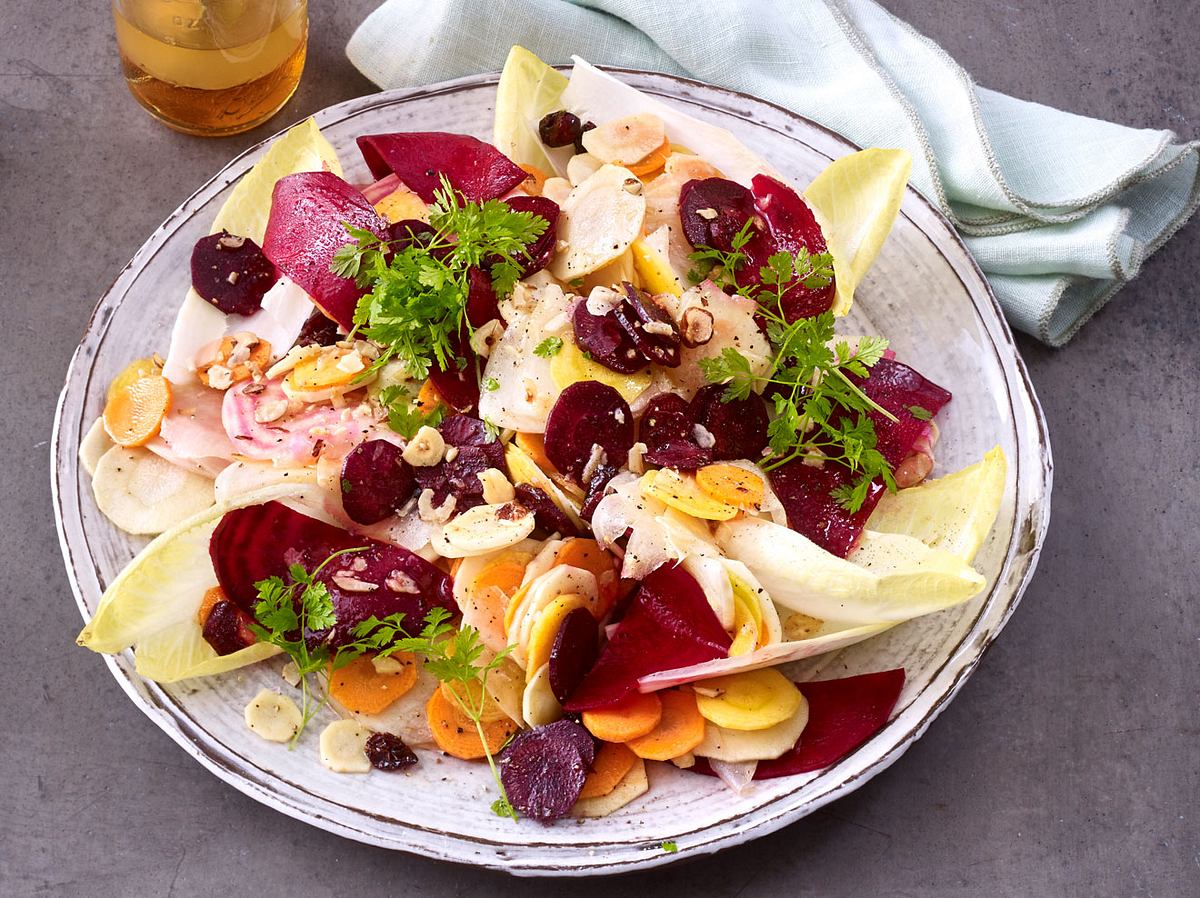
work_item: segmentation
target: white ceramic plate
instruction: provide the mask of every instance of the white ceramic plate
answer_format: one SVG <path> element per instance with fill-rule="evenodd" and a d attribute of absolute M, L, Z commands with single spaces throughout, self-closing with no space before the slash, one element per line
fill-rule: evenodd
<path fill-rule="evenodd" d="M 964 607 L 913 621 L 843 652 L 814 659 L 796 670 L 801 677 L 830 677 L 903 666 L 909 676 L 891 722 L 868 743 L 823 772 L 759 782 L 747 796 L 734 796 L 717 781 L 653 764 L 651 793 L 606 819 L 549 826 L 503 820 L 488 812 L 488 769 L 427 753 L 411 775 L 335 775 L 318 763 L 315 744 L 320 725 L 310 727 L 296 751 L 262 741 L 244 727 L 241 709 L 262 684 L 279 685 L 277 662 L 216 678 L 162 686 L 138 677 L 128 652 L 105 661 L 133 702 L 198 762 L 246 794 L 298 819 L 362 842 L 523 874 L 595 874 L 649 867 L 733 845 L 778 829 L 862 785 L 898 758 L 954 696 L 1010 615 L 1033 571 L 1048 521 L 1051 463 L 1044 419 L 1010 335 L 984 278 L 950 226 L 930 203 L 910 189 L 892 234 L 858 295 L 854 312 L 841 328 L 846 333 L 878 332 L 888 336 L 899 357 L 954 393 L 943 415 L 937 474 L 971 464 L 998 442 L 1011 460 L 1005 498 L 994 532 L 975 561 L 990 583 L 987 592 Z M 237 180 L 262 154 L 263 143 L 235 159 L 184 203 L 143 245 L 99 304 L 71 364 L 59 405 L 52 450 L 56 514 L 67 570 L 84 619 L 94 610 L 104 588 L 145 542 L 117 531 L 99 512 L 75 455 L 81 436 L 102 408 L 105 386 L 129 360 L 166 349 L 172 321 L 189 281 L 189 254 Z M 802 187 L 832 159 L 856 149 L 844 139 L 792 113 L 751 97 L 666 75 L 617 71 L 633 85 L 733 132 Z M 339 104 L 316 115 L 317 122 L 340 153 L 350 181 L 369 180 L 353 141 L 361 133 L 445 129 L 489 138 L 496 76 L 478 76 L 413 90 L 391 91 Z M 664 839 L 678 843 L 678 854 L 660 850 Z"/>

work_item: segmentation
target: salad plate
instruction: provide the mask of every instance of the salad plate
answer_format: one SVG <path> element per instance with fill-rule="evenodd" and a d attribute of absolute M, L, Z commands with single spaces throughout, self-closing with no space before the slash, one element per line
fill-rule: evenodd
<path fill-rule="evenodd" d="M 1048 522 L 1052 465 L 1044 418 L 1007 326 L 985 280 L 952 228 L 931 203 L 908 188 L 889 236 L 856 290 L 854 305 L 838 330 L 853 334 L 886 334 L 896 355 L 954 392 L 951 412 L 940 417 L 936 476 L 965 468 L 999 445 L 1007 462 L 998 515 L 972 564 L 987 584 L 965 604 L 903 622 L 863 642 L 793 664 L 788 671 L 801 681 L 904 668 L 904 683 L 888 722 L 856 750 L 819 771 L 758 781 L 736 793 L 713 779 L 658 763 L 650 773 L 651 800 L 635 801 L 605 817 L 550 826 L 492 815 L 486 805 L 493 780 L 487 766 L 432 756 L 401 776 L 348 777 L 315 763 L 317 732 L 306 733 L 294 750 L 262 742 L 244 723 L 243 708 L 263 689 L 279 686 L 279 665 L 259 664 L 214 677 L 155 682 L 139 674 L 129 650 L 105 656 L 110 672 L 135 704 L 200 764 L 257 801 L 330 832 L 379 846 L 526 875 L 591 875 L 634 870 L 725 848 L 778 829 L 853 790 L 894 762 L 930 725 L 975 668 L 1013 611 L 1034 569 Z M 94 616 L 103 593 L 148 540 L 118 531 L 100 511 L 77 453 L 88 429 L 105 408 L 106 388 L 129 363 L 166 347 L 191 278 L 191 254 L 240 179 L 267 152 L 267 141 L 238 156 L 177 209 L 143 245 L 100 301 L 72 361 L 58 407 L 52 450 L 55 513 L 70 582 L 85 622 Z M 830 163 L 858 150 L 843 138 L 795 114 L 749 96 L 668 75 L 610 69 L 620 80 L 667 105 L 735 135 L 793 184 L 806 185 Z M 344 162 L 346 180 L 357 185 L 374 179 L 354 145 L 361 135 L 394 132 L 458 132 L 490 140 L 497 76 L 476 76 L 416 89 L 388 91 L 336 105 L 315 115 L 316 124 Z"/>

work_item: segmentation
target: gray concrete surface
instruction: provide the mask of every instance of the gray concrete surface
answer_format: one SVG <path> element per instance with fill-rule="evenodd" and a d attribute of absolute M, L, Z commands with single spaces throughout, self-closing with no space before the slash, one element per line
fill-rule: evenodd
<path fill-rule="evenodd" d="M 1008 629 L 949 710 L 896 766 L 847 799 L 754 844 L 651 874 L 572 884 L 573 895 L 916 896 L 1180 896 L 1200 894 L 1198 669 L 1197 411 L 1200 225 L 1193 223 L 1148 265 L 1143 275 L 1061 352 L 1021 341 L 1051 424 L 1057 465 L 1053 524 L 1036 579 Z M 353 844 L 260 807 L 202 770 L 133 708 L 95 657 L 71 645 L 79 622 L 59 558 L 49 502 L 48 445 L 54 401 L 69 357 L 95 300 L 161 218 L 228 158 L 287 121 L 371 89 L 342 56 L 344 41 L 373 0 L 314 3 L 310 62 L 300 91 L 280 117 L 256 133 L 213 143 L 173 134 L 152 121 L 125 95 L 105 4 L 7 0 L 0 9 L 0 324 L 10 347 L 0 356 L 3 396 L 0 455 L 6 462 L 0 532 L 5 581 L 0 642 L 0 895 L 140 896 L 165 895 L 557 895 L 564 883 L 526 883 Z M 1074 2 L 886 0 L 890 8 L 939 41 L 988 86 L 1072 110 L 1199 137 L 1200 7 L 1192 0 L 1078 0 Z"/>

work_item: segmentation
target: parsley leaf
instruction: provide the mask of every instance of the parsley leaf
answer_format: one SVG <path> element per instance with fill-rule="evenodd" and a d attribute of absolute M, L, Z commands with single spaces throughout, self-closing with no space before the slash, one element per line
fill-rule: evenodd
<path fill-rule="evenodd" d="M 908 407 L 908 411 L 917 419 L 923 421 L 931 421 L 934 415 L 927 409 L 918 405 L 913 405 Z"/>
<path fill-rule="evenodd" d="M 446 416 L 446 406 L 440 403 L 427 413 L 421 410 L 419 403 L 415 402 L 409 391 L 402 386 L 395 385 L 384 388 L 379 395 L 379 401 L 387 411 L 389 428 L 408 439 L 412 439 L 422 426 L 436 427 Z"/>
<path fill-rule="evenodd" d="M 494 392 L 500 388 L 500 383 L 495 377 L 489 376 L 484 381 L 481 388 L 486 392 Z"/>
<path fill-rule="evenodd" d="M 564 346 L 562 338 L 552 336 L 546 338 L 537 345 L 533 351 L 535 355 L 547 359 L 551 358 L 559 353 Z"/>
<path fill-rule="evenodd" d="M 660 843 L 661 850 L 667 853 L 677 853 L 679 849 L 676 841 L 672 840 L 667 840 Z"/>

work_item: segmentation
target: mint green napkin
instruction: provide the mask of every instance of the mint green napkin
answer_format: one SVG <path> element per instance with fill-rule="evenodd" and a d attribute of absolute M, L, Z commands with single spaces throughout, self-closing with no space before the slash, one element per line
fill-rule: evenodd
<path fill-rule="evenodd" d="M 359 27 L 346 48 L 350 59 L 368 78 L 385 87 L 417 85 L 500 68 L 511 45 L 520 43 L 550 63 L 566 62 L 576 53 L 594 63 L 678 73 L 766 98 L 815 120 L 863 146 L 906 147 L 914 156 L 912 184 L 938 205 L 959 230 L 990 281 L 1013 326 L 1055 347 L 1064 344 L 1190 216 L 1200 201 L 1200 142 L 1178 143 L 1172 131 L 1131 128 L 1076 115 L 983 89 L 942 49 L 870 0 L 709 0 L 491 0 L 486 4 L 467 0 L 388 0 Z"/>

